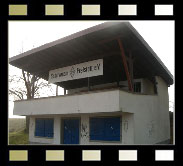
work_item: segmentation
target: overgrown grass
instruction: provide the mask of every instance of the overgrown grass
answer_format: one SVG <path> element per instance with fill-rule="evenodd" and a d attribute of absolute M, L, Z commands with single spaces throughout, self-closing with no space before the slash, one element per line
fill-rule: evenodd
<path fill-rule="evenodd" d="M 21 131 L 14 132 L 10 132 L 9 135 L 9 144 L 12 145 L 29 144 L 28 143 L 28 133 L 25 132 L 25 130 L 21 130 Z"/>

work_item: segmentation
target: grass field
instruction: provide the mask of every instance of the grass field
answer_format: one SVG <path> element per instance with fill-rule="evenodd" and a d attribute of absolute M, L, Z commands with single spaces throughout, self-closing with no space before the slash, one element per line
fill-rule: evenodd
<path fill-rule="evenodd" d="M 25 133 L 25 126 L 26 122 L 25 119 L 11 118 L 9 120 L 9 143 L 10 145 L 14 144 L 12 145 L 28 144 L 28 133 Z"/>
<path fill-rule="evenodd" d="M 25 133 L 25 130 L 20 131 L 14 132 L 9 133 L 9 145 L 13 144 L 13 145 L 28 144 L 28 133 Z"/>

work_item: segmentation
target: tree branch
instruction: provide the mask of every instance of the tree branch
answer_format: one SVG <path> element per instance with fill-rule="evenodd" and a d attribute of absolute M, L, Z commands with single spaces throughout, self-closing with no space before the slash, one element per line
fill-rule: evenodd
<path fill-rule="evenodd" d="M 9 89 L 9 93 L 14 95 L 17 96 L 21 101 L 23 98 L 23 94 L 19 92 L 11 90 L 12 89 Z"/>

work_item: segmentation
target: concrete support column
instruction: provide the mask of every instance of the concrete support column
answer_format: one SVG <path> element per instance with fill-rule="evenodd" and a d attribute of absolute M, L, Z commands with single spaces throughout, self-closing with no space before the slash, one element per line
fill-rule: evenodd
<path fill-rule="evenodd" d="M 29 142 L 30 142 L 34 139 L 35 125 L 35 118 L 34 117 L 30 117 L 29 124 Z"/>
<path fill-rule="evenodd" d="M 60 121 L 61 123 L 60 117 L 55 117 L 54 120 L 54 137 L 53 144 L 60 144 L 60 140 L 61 142 L 60 138 L 61 132 L 60 134 L 61 129 L 61 125 Z"/>
<path fill-rule="evenodd" d="M 134 137 L 134 114 L 130 113 L 123 113 L 122 116 L 122 144 L 132 144 L 136 143 L 133 141 L 135 140 Z"/>
<path fill-rule="evenodd" d="M 80 138 L 80 144 L 82 145 L 90 143 L 89 142 L 89 116 L 87 115 L 82 115 L 81 118 L 81 128 L 80 135 L 81 133 Z"/>

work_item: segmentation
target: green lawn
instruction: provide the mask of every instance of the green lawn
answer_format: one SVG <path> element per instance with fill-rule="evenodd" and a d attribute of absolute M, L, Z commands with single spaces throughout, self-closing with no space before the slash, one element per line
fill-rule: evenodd
<path fill-rule="evenodd" d="M 21 130 L 23 131 L 11 132 L 9 134 L 9 144 L 12 145 L 29 144 L 28 143 L 28 135 L 29 134 L 25 133 L 25 130 Z"/>

